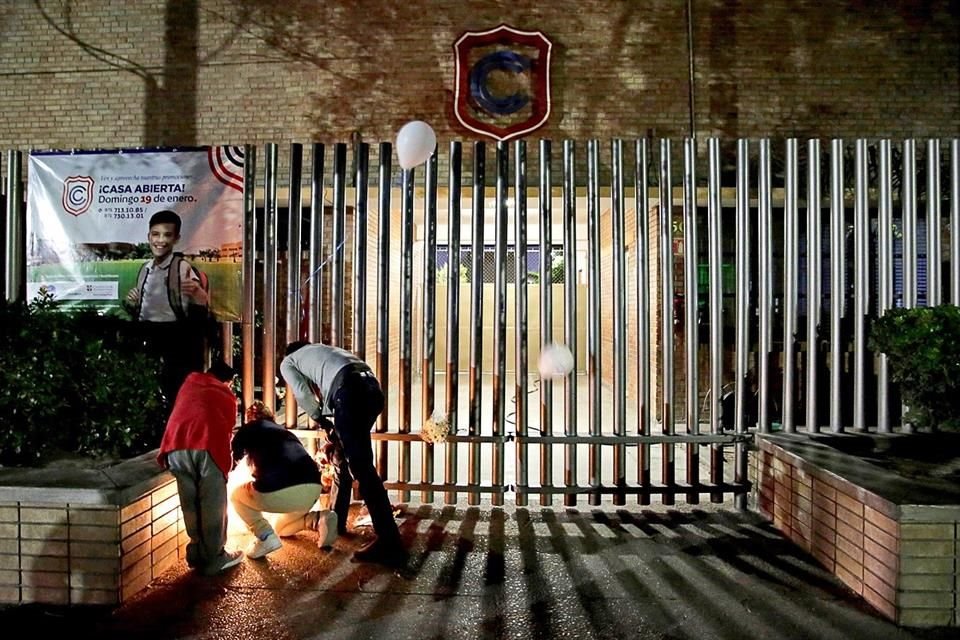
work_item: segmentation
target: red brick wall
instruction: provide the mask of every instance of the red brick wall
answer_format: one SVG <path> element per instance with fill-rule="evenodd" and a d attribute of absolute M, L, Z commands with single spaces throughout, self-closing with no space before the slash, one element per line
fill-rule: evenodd
<path fill-rule="evenodd" d="M 431 121 L 441 140 L 472 137 L 456 123 L 451 110 L 454 77 L 452 43 L 465 30 L 483 30 L 505 22 L 522 29 L 542 30 L 554 41 L 553 114 L 536 136 L 568 138 L 689 135 L 691 98 L 685 5 L 675 0 L 626 1 L 596 0 L 431 1 L 277 2 L 270 0 L 146 0 L 135 3 L 76 0 L 68 22 L 60 3 L 6 2 L 0 10 L 0 71 L 4 76 L 0 100 L 0 148 L 92 148 L 166 144 L 259 143 L 270 141 L 347 140 L 354 131 L 367 140 L 392 139 L 400 124 L 415 117 Z M 693 4 L 694 124 L 698 136 L 919 136 L 960 134 L 960 8 L 955 0 L 830 3 L 829 8 L 817 0 L 771 0 L 757 4 L 726 0 L 694 0 Z"/>

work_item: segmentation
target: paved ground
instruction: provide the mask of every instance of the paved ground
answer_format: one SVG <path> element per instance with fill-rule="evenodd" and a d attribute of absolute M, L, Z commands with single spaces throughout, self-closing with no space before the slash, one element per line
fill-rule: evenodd
<path fill-rule="evenodd" d="M 733 639 L 753 638 L 865 640 L 957 638 L 957 629 L 904 630 L 887 622 L 755 514 L 705 508 L 546 508 L 440 507 L 411 505 L 401 517 L 403 533 L 411 548 L 410 566 L 402 573 L 351 561 L 350 553 L 367 539 L 365 529 L 339 540 L 332 551 L 318 550 L 313 532 L 299 534 L 264 561 L 248 561 L 220 577 L 203 578 L 178 565 L 137 597 L 115 611 L 66 609 L 33 606 L 0 608 L 3 637 L 135 638 L 152 639 L 275 639 L 330 638 L 386 640 L 464 638 L 554 638 Z M 231 538 L 233 547 L 247 543 L 246 535 Z M 22 633 L 10 632 L 15 624 L 25 627 Z"/>

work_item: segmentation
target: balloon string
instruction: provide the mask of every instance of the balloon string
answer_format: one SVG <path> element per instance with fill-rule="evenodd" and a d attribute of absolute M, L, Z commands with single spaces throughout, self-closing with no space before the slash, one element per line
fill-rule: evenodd
<path fill-rule="evenodd" d="M 323 267 L 333 259 L 343 246 L 346 239 L 343 239 L 334 249 L 330 256 L 321 262 L 321 264 L 311 273 L 304 279 L 300 286 L 301 291 L 320 271 Z M 294 293 L 293 290 L 287 293 Z"/>

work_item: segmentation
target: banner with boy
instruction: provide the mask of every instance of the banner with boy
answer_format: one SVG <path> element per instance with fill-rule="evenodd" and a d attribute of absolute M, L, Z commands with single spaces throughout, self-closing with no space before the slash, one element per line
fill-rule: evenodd
<path fill-rule="evenodd" d="M 149 239 L 151 218 L 160 211 L 175 212 L 181 223 L 178 234 L 166 249 L 187 260 L 208 292 L 209 309 L 218 321 L 240 321 L 242 305 L 243 147 L 214 146 L 171 150 L 130 150 L 30 153 L 28 169 L 27 214 L 27 297 L 31 300 L 44 291 L 66 306 L 87 306 L 105 313 L 119 313 L 129 292 L 138 287 L 143 265 L 156 255 Z"/>

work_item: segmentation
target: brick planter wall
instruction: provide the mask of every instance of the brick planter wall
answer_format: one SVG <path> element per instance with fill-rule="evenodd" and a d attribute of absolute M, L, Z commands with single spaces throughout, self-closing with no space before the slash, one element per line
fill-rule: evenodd
<path fill-rule="evenodd" d="M 920 487 L 909 488 L 903 480 L 883 476 L 890 475 L 854 457 L 802 440 L 805 436 L 778 436 L 759 438 L 759 449 L 750 461 L 757 508 L 786 536 L 813 556 L 825 567 L 888 619 L 905 626 L 960 626 L 960 505 L 939 504 L 937 492 L 922 492 Z M 921 502 L 930 496 L 936 504 L 907 504 L 896 496 L 912 495 L 910 502 Z"/>
<path fill-rule="evenodd" d="M 92 478 L 96 482 L 97 474 L 72 472 L 48 473 L 43 479 L 44 486 L 16 485 L 19 474 L 27 484 L 44 475 L 32 471 L 4 469 L 0 475 L 0 603 L 35 603 L 115 605 L 127 600 L 178 561 L 185 551 L 186 540 L 175 482 L 169 473 L 161 472 L 149 455 L 102 472 L 110 487 L 89 487 Z M 130 478 L 134 484 L 118 487 L 113 484 L 120 478 Z M 49 486 L 57 482 L 63 486 Z"/>

